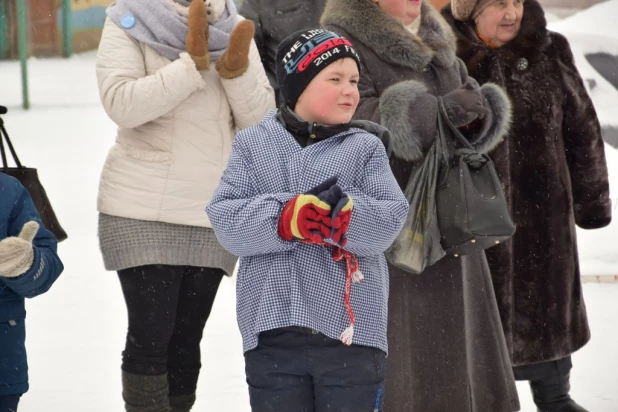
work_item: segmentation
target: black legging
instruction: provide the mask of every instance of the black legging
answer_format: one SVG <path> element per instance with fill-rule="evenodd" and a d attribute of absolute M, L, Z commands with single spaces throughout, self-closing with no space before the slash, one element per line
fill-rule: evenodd
<path fill-rule="evenodd" d="M 129 373 L 140 375 L 159 375 L 168 374 L 170 396 L 195 393 L 201 363 L 200 344 L 204 327 L 209 316 L 221 280 L 224 272 L 219 269 L 184 266 L 156 265 L 148 265 L 121 270 L 118 273 L 128 311 L 128 330 L 125 349 L 123 353 L 122 370 Z"/>
<path fill-rule="evenodd" d="M 545 362 L 534 364 L 518 366 L 513 367 L 514 376 L 516 380 L 541 381 L 554 378 L 564 378 L 568 379 L 572 365 L 571 356 L 569 356 L 552 361 Z"/>

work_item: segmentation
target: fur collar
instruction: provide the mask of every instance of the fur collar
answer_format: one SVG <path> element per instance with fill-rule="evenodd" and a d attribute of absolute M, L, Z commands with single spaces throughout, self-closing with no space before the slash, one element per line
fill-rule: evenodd
<path fill-rule="evenodd" d="M 420 28 L 416 36 L 401 23 L 383 12 L 370 0 L 328 0 L 321 21 L 322 27 L 335 26 L 341 29 L 369 48 L 383 60 L 390 63 L 409 67 L 417 71 L 422 71 L 434 58 L 436 63 L 445 67 L 449 67 L 454 63 L 456 46 L 454 34 L 442 16 L 425 0 L 421 6 Z"/>
<path fill-rule="evenodd" d="M 490 48 L 479 39 L 475 31 L 475 24 L 472 19 L 464 22 L 456 20 L 453 16 L 450 3 L 443 8 L 442 13 L 447 21 L 454 27 L 457 37 L 458 54 L 466 63 L 471 75 L 474 75 L 475 70 L 489 53 L 496 53 L 504 63 L 514 68 L 520 58 L 525 58 L 532 63 L 538 61 L 551 43 L 544 12 L 540 4 L 535 0 L 524 0 L 524 12 L 520 31 L 514 39 L 500 48 Z"/>

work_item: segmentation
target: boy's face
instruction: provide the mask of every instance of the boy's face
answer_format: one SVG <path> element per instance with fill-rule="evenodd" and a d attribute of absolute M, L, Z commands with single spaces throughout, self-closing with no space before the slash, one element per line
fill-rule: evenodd
<path fill-rule="evenodd" d="M 350 122 L 359 102 L 358 81 L 359 77 L 358 66 L 353 58 L 343 58 L 332 63 L 316 75 L 305 89 L 298 99 L 294 110 L 296 114 L 306 121 L 326 125 L 335 125 Z"/>

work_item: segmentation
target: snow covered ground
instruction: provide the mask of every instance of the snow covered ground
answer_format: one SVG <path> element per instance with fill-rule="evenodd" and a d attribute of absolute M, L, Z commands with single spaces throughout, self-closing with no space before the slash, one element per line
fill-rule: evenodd
<path fill-rule="evenodd" d="M 114 139 L 115 127 L 100 107 L 94 72 L 94 53 L 87 53 L 67 59 L 29 60 L 32 110 L 21 111 L 19 65 L 15 62 L 0 62 L 0 104 L 9 106 L 9 113 L 3 117 L 23 164 L 37 167 L 58 216 L 70 237 L 58 249 L 67 269 L 49 293 L 28 302 L 28 346 L 32 388 L 22 401 L 19 412 L 116 412 L 122 410 L 119 364 L 126 328 L 126 313 L 116 274 L 105 272 L 98 249 L 96 234 L 96 197 L 99 174 L 106 154 Z M 592 342 L 574 356 L 573 395 L 593 412 L 618 412 L 618 351 L 618 284 L 588 284 L 584 287 L 593 335 Z M 221 286 L 203 341 L 203 368 L 195 411 L 249 412 L 248 397 L 245 383 L 240 338 L 236 325 L 234 302 L 234 281 L 226 278 Z M 615 245 L 618 227 L 615 223 L 609 229 L 580 233 L 582 265 L 586 274 L 618 274 L 618 259 Z M 618 194 L 618 151 L 608 147 L 614 199 Z M 526 386 L 519 384 L 522 412 L 535 412 Z"/>

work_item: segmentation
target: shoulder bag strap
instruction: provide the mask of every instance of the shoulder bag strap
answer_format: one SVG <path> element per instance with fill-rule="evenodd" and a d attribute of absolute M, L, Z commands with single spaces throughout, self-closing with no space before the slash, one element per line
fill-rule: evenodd
<path fill-rule="evenodd" d="M 4 122 L 2 118 L 0 118 L 0 149 L 3 165 L 3 170 L 6 174 L 8 168 L 8 164 L 3 140 L 6 140 L 8 146 L 12 156 L 15 163 L 18 168 L 22 168 L 23 167 L 17 155 L 7 132 L 4 126 Z"/>
<path fill-rule="evenodd" d="M 444 105 L 443 98 L 440 96 L 437 97 L 438 101 L 439 112 L 438 119 L 438 132 L 444 137 L 444 124 L 448 127 L 454 136 L 464 147 L 473 151 L 477 151 L 475 149 L 465 137 L 458 128 L 455 127 L 450 120 L 447 115 L 446 109 Z"/>

